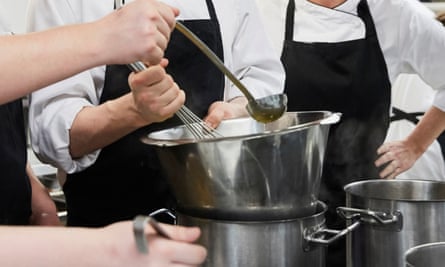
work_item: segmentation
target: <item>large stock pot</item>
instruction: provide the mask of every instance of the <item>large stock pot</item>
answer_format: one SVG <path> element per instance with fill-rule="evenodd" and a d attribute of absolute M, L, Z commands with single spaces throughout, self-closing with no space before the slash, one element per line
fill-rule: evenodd
<path fill-rule="evenodd" d="M 339 121 L 340 115 L 326 111 L 316 111 L 312 112 L 287 112 L 276 122 L 265 124 L 259 123 L 250 118 L 224 120 L 216 130 L 225 137 L 201 140 L 191 139 L 185 127 L 181 126 L 151 133 L 142 139 L 144 143 L 155 146 L 168 179 L 178 203 L 178 210 L 187 215 L 211 219 L 238 220 L 272 220 L 302 217 L 314 214 L 316 206 L 324 154 L 330 125 Z"/>
<path fill-rule="evenodd" d="M 190 216 L 179 213 L 176 220 L 179 225 L 194 226 L 200 227 L 202 233 L 198 243 L 206 247 L 208 252 L 206 260 L 202 266 L 207 267 L 269 267 L 273 266 L 288 267 L 325 267 L 325 246 L 313 245 L 305 239 L 307 233 L 325 228 L 325 214 L 327 207 L 324 203 L 318 202 L 315 214 L 306 217 L 272 221 L 234 221 L 212 220 Z"/>
<path fill-rule="evenodd" d="M 352 183 L 345 187 L 347 207 L 338 207 L 338 211 L 347 218 L 358 218 L 362 224 L 347 238 L 347 266 L 362 267 L 374 267 L 381 266 L 404 267 L 404 253 L 412 247 L 422 244 L 441 241 L 445 241 L 445 182 L 418 180 L 379 180 L 369 180 Z"/>

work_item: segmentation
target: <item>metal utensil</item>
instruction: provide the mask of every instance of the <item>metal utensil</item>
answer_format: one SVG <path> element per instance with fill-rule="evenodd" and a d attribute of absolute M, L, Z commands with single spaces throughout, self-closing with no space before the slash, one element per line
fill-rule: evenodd
<path fill-rule="evenodd" d="M 144 254 L 148 253 L 148 249 L 147 242 L 145 235 L 145 226 L 148 224 L 154 229 L 156 233 L 165 238 L 170 239 L 172 239 L 153 217 L 149 216 L 145 216 L 139 215 L 134 219 L 133 224 L 133 228 L 136 244 L 139 251 L 139 252 Z"/>
<path fill-rule="evenodd" d="M 180 22 L 176 21 L 175 28 L 179 31 L 201 50 L 214 64 L 217 68 L 225 74 L 240 91 L 244 94 L 248 101 L 247 109 L 252 118 L 260 122 L 267 123 L 278 119 L 284 114 L 287 108 L 287 96 L 284 94 L 273 95 L 258 99 L 254 99 L 254 98 L 249 91 L 233 73 L 228 69 L 214 52 L 192 32 Z"/>

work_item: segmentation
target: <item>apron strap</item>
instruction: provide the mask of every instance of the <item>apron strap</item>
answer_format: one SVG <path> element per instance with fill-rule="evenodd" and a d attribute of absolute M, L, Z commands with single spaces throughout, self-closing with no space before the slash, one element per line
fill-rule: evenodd
<path fill-rule="evenodd" d="M 413 123 L 413 124 L 417 124 L 419 121 L 418 116 L 423 116 L 424 114 L 424 112 L 415 112 L 409 113 L 395 107 L 394 108 L 393 106 L 392 111 L 394 115 L 391 116 L 390 119 L 391 122 L 405 119 Z"/>
<path fill-rule="evenodd" d="M 295 4 L 294 0 L 289 0 L 289 2 L 287 8 L 286 18 L 285 36 L 285 40 L 293 40 L 294 21 L 295 9 Z"/>
<path fill-rule="evenodd" d="M 358 15 L 365 23 L 366 31 L 366 35 L 367 37 L 372 36 L 377 36 L 375 25 L 368 5 L 367 0 L 361 0 L 359 4 L 357 9 Z"/>

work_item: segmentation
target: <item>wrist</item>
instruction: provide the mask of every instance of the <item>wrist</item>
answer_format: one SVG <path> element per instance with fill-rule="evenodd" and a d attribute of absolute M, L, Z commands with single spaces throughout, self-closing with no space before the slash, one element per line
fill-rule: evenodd
<path fill-rule="evenodd" d="M 413 138 L 408 137 L 405 141 L 406 146 L 413 152 L 417 159 L 418 158 L 427 150 L 427 149 L 429 145 L 428 144 L 424 144 L 420 141 L 422 140 L 417 140 Z"/>
<path fill-rule="evenodd" d="M 114 123 L 121 123 L 126 122 L 130 128 L 135 129 L 142 127 L 148 124 L 141 115 L 136 106 L 133 97 L 131 93 L 129 93 L 117 99 L 107 101 L 105 104 L 109 115 Z"/>

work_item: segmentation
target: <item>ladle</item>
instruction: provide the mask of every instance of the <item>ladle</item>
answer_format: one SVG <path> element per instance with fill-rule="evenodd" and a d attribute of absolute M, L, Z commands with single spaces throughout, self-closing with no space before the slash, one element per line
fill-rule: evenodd
<path fill-rule="evenodd" d="M 248 101 L 247 108 L 248 112 L 252 118 L 260 122 L 266 123 L 274 121 L 281 117 L 286 112 L 287 106 L 287 96 L 284 94 L 280 94 L 272 95 L 257 99 L 254 98 L 249 91 L 222 62 L 219 58 L 209 47 L 184 25 L 181 22 L 177 21 L 174 27 L 179 31 L 201 50 L 214 64 L 217 68 L 225 74 L 233 83 L 244 94 Z"/>

